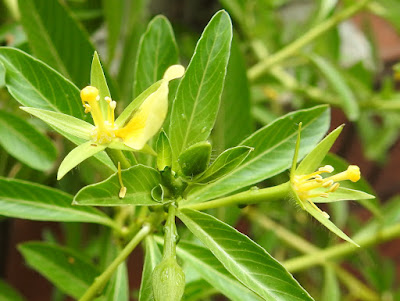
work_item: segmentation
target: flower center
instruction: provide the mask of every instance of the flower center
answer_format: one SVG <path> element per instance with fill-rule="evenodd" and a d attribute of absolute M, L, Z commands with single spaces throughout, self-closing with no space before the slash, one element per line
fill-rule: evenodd
<path fill-rule="evenodd" d="M 105 97 L 105 101 L 107 102 L 107 120 L 104 120 L 102 112 L 99 104 L 100 98 L 98 89 L 92 86 L 87 86 L 81 90 L 80 94 L 83 106 L 85 109 L 85 113 L 91 113 L 94 123 L 95 127 L 91 135 L 94 142 L 101 144 L 106 144 L 110 143 L 115 136 L 114 131 L 118 128 L 114 123 L 114 113 L 116 106 L 116 102 L 109 97 Z"/>
<path fill-rule="evenodd" d="M 323 197 L 327 198 L 329 194 L 337 190 L 340 185 L 339 181 L 349 180 L 353 182 L 357 182 L 360 178 L 360 171 L 359 167 L 354 165 L 350 165 L 347 170 L 332 176 L 324 178 L 320 174 L 327 173 L 332 173 L 334 170 L 333 166 L 327 165 L 320 168 L 316 172 L 306 175 L 298 175 L 294 176 L 292 186 L 293 184 L 294 189 L 301 200 L 305 201 L 309 201 L 313 206 L 325 215 L 325 217 L 329 218 L 329 216 L 326 212 L 322 212 L 310 199 L 318 197 Z M 321 192 L 321 188 L 323 188 Z"/>

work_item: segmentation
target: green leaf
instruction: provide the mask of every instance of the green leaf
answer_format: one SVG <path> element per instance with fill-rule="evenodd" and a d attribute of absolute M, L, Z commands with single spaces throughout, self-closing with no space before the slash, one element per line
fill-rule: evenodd
<path fill-rule="evenodd" d="M 147 236 L 145 240 L 145 244 L 146 248 L 145 254 L 144 265 L 142 275 L 142 279 L 139 294 L 139 301 L 153 301 L 152 278 L 152 273 L 155 267 L 161 262 L 162 256 L 161 252 L 159 248 L 154 240 L 153 236 Z"/>
<path fill-rule="evenodd" d="M 200 142 L 193 145 L 188 148 L 183 152 L 182 152 L 178 158 L 178 162 L 180 166 L 182 173 L 187 176 L 192 177 L 201 173 L 206 170 L 210 160 L 212 147 L 208 141 Z"/>
<path fill-rule="evenodd" d="M 124 23 L 122 37 L 123 37 L 121 62 L 119 68 L 118 81 L 122 95 L 121 99 L 132 100 L 132 95 L 135 69 L 133 65 L 136 59 L 138 46 L 142 32 L 143 33 L 148 22 L 148 14 L 149 0 L 137 0 L 135 1 L 124 1 L 124 14 L 122 24 Z"/>
<path fill-rule="evenodd" d="M 362 191 L 355 190 L 341 187 L 339 187 L 336 191 L 329 193 L 329 194 L 328 198 L 318 197 L 311 199 L 315 203 L 327 203 L 346 200 L 358 200 L 369 199 L 373 199 L 376 197 Z M 312 191 L 314 191 L 318 194 L 318 189 L 316 189 Z M 322 189 L 322 191 L 326 191 L 326 189 Z"/>
<path fill-rule="evenodd" d="M 95 144 L 91 141 L 87 141 L 73 149 L 64 159 L 61 163 L 57 175 L 57 179 L 60 180 L 67 173 L 83 161 L 92 156 L 104 150 L 107 146 Z"/>
<path fill-rule="evenodd" d="M 91 81 L 90 85 L 95 87 L 98 89 L 100 98 L 99 101 L 100 107 L 104 120 L 108 120 L 108 104 L 105 100 L 105 97 L 111 97 L 111 96 L 105 75 L 104 74 L 102 66 L 97 52 L 95 50 L 93 57 L 91 68 L 90 79 Z"/>
<path fill-rule="evenodd" d="M 254 127 L 251 113 L 251 109 L 249 85 L 246 72 L 246 65 L 242 54 L 239 47 L 237 39 L 234 38 L 232 42 L 231 55 L 230 55 L 223 93 L 217 119 L 216 124 L 213 130 L 213 144 L 220 152 L 230 147 L 236 146 L 238 143 L 251 134 Z"/>
<path fill-rule="evenodd" d="M 162 130 L 159 135 L 156 143 L 157 161 L 157 169 L 161 171 L 165 169 L 165 167 L 170 166 L 171 166 L 172 162 L 172 155 L 171 148 L 168 136 L 167 135 L 164 130 Z"/>
<path fill-rule="evenodd" d="M 32 115 L 42 120 L 61 133 L 66 133 L 82 139 L 88 140 L 91 139 L 91 134 L 94 128 L 93 125 L 75 117 L 61 113 L 41 109 L 26 107 L 21 107 L 21 109 Z"/>
<path fill-rule="evenodd" d="M 72 250 L 52 244 L 39 242 L 29 242 L 21 244 L 18 248 L 27 262 L 29 266 L 37 271 L 63 292 L 75 298 L 81 297 L 89 287 L 94 280 L 98 273 L 97 269 L 84 257 Z"/>
<path fill-rule="evenodd" d="M 204 279 L 219 291 L 231 300 L 238 301 L 262 300 L 262 299 L 235 279 L 214 256 L 209 250 L 201 246 L 187 242 L 180 241 L 177 247 L 177 255 L 181 258 L 188 264 L 192 266 L 201 276 Z"/>
<path fill-rule="evenodd" d="M 11 155 L 32 168 L 42 171 L 49 170 L 53 165 L 57 155 L 56 150 L 51 141 L 45 136 L 24 120 L 12 114 L 0 110 L 0 145 Z"/>
<path fill-rule="evenodd" d="M 341 132 L 344 126 L 339 126 L 321 141 L 300 163 L 295 172 L 295 175 L 305 175 L 315 171 L 319 167 L 321 166 L 321 163 Z M 301 134 L 300 132 L 300 144 L 302 143 Z"/>
<path fill-rule="evenodd" d="M 180 83 L 177 92 L 173 105 L 170 122 L 169 134 L 174 160 L 189 146 L 196 143 L 207 139 L 213 127 L 219 106 L 230 51 L 230 47 L 232 36 L 232 25 L 228 14 L 224 11 L 218 11 L 211 20 L 205 29 L 197 45 L 193 56 L 185 74 Z"/>
<path fill-rule="evenodd" d="M 28 37 L 29 44 L 35 56 L 49 65 L 71 80 L 79 86 L 84 86 L 88 83 L 90 67 L 89 63 L 94 52 L 94 48 L 90 42 L 88 36 L 59 1 L 23 0 L 19 0 L 19 9 L 21 13 L 21 20 L 24 30 Z"/>
<path fill-rule="evenodd" d="M 310 151 L 320 140 L 329 128 L 330 118 L 330 112 L 327 106 L 318 106 L 311 109 L 301 110 L 285 115 L 257 131 L 245 140 L 240 143 L 242 145 L 254 148 L 254 150 L 239 167 L 225 176 L 207 185 L 201 186 L 192 190 L 187 197 L 188 203 L 197 203 L 221 196 L 244 187 L 252 185 L 282 172 L 291 166 L 294 148 L 298 130 L 297 124 L 303 122 L 302 133 L 302 145 L 300 149 L 300 157 L 302 157 Z"/>
<path fill-rule="evenodd" d="M 108 286 L 104 295 L 105 297 L 105 301 L 129 301 L 129 293 L 128 272 L 126 262 L 122 262 L 118 267 L 116 272 L 110 282 Z"/>
<path fill-rule="evenodd" d="M 321 72 L 332 87 L 338 94 L 342 102 L 342 107 L 347 116 L 348 116 L 349 120 L 353 121 L 358 119 L 360 113 L 357 101 L 352 91 L 338 70 L 330 63 L 322 57 L 315 54 L 307 55 L 310 59 Z"/>
<path fill-rule="evenodd" d="M 266 300 L 313 300 L 309 295 L 285 269 L 280 263 L 273 258 L 262 248 L 250 239 L 233 228 L 210 215 L 189 209 L 182 209 L 177 215 L 195 236 L 205 245 L 224 266 L 229 272 L 245 285 Z"/>
<path fill-rule="evenodd" d="M 86 186 L 78 192 L 74 199 L 74 204 L 85 205 L 107 206 L 126 205 L 139 205 L 146 206 L 159 205 L 159 203 L 153 200 L 151 196 L 151 190 L 160 183 L 160 176 L 157 171 L 149 167 L 141 165 L 137 165 L 121 172 L 123 182 L 127 189 L 126 195 L 123 199 L 118 197 L 121 186 L 116 173 L 104 181 L 99 183 Z"/>
<path fill-rule="evenodd" d="M 113 226 L 113 222 L 103 213 L 95 208 L 85 207 L 77 207 L 71 206 L 72 196 L 61 191 L 36 184 L 20 180 L 0 178 L 0 215 L 17 218 L 42 221 L 84 222 L 92 223 L 96 223 Z"/>
<path fill-rule="evenodd" d="M 302 203 L 304 207 L 304 209 L 322 224 L 331 231 L 344 240 L 345 240 L 353 244 L 358 247 L 359 245 L 356 243 L 342 231 L 326 217 L 324 216 L 320 210 L 318 210 L 313 206 L 312 206 L 310 202 L 307 201 Z"/>
<path fill-rule="evenodd" d="M 4 47 L 0 47 L 0 62 L 2 62 L 6 71 L 6 85 L 11 95 L 20 103 L 25 106 L 32 107 L 59 112 L 77 117 L 84 120 L 84 116 L 78 88 L 60 74 L 38 60 L 27 54 L 17 49 Z"/>
<path fill-rule="evenodd" d="M 196 182 L 204 183 L 210 182 L 219 178 L 229 173 L 239 166 L 254 149 L 250 147 L 244 146 L 239 146 L 228 149 L 218 156 L 214 162 L 211 165 L 201 176 Z"/>
<path fill-rule="evenodd" d="M 167 18 L 163 16 L 155 16 L 148 25 L 146 32 L 143 35 L 140 41 L 135 68 L 134 93 L 133 91 L 134 97 L 140 94 L 154 83 L 162 78 L 164 73 L 167 69 L 170 66 L 178 63 L 178 50 L 172 28 Z"/>
<path fill-rule="evenodd" d="M 184 295 L 182 300 L 187 301 L 209 300 L 212 295 L 218 294 L 218 291 L 214 288 L 207 282 L 204 280 L 200 279 L 200 280 L 191 281 L 186 283 Z"/>
<path fill-rule="evenodd" d="M 16 291 L 10 286 L 6 283 L 4 281 L 0 280 L 0 300 L 5 301 L 24 301 L 25 299 Z"/>

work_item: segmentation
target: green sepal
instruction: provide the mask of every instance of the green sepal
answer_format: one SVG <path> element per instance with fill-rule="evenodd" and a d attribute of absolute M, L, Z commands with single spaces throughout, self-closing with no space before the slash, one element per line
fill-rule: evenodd
<path fill-rule="evenodd" d="M 91 140 L 80 145 L 75 148 L 65 157 L 60 166 L 58 171 L 57 178 L 59 180 L 67 173 L 83 161 L 88 158 L 104 150 L 106 146 L 93 143 Z"/>
<path fill-rule="evenodd" d="M 343 129 L 344 125 L 341 125 L 333 131 L 327 136 L 304 158 L 295 171 L 293 175 L 303 175 L 308 174 L 315 171 L 319 166 L 320 168 L 321 163 Z"/>
<path fill-rule="evenodd" d="M 107 111 L 108 104 L 105 100 L 105 97 L 110 97 L 111 99 L 111 96 L 107 82 L 104 73 L 99 57 L 97 51 L 95 51 L 93 57 L 91 68 L 90 78 L 91 82 L 90 85 L 97 88 L 99 92 L 99 103 L 103 117 L 106 121 L 107 119 Z"/>
<path fill-rule="evenodd" d="M 210 161 L 212 148 L 210 143 L 207 141 L 203 141 L 193 145 L 188 148 L 183 152 L 182 152 L 178 158 L 178 162 L 180 166 L 182 173 L 186 176 L 191 176 L 189 177 L 195 176 L 205 171 Z"/>
<path fill-rule="evenodd" d="M 312 198 L 313 203 L 327 203 L 348 200 L 356 200 L 373 199 L 376 197 L 372 195 L 362 191 L 350 189 L 348 188 L 339 187 L 336 191 L 329 193 L 327 198 L 320 197 Z M 314 190 L 317 194 L 319 192 L 319 188 Z M 326 191 L 326 189 L 321 189 L 321 193 L 322 192 Z"/>
<path fill-rule="evenodd" d="M 224 176 L 233 170 L 243 162 L 247 157 L 255 148 L 244 146 L 238 146 L 226 150 L 218 156 L 215 160 L 206 170 L 200 177 L 200 178 L 195 180 L 198 183 L 205 183 L 213 181 L 218 179 Z"/>
<path fill-rule="evenodd" d="M 115 124 L 120 128 L 122 128 L 130 118 L 140 106 L 152 93 L 156 92 L 161 85 L 164 81 L 163 80 L 159 80 L 144 91 L 129 104 L 119 116 L 115 121 Z"/>
<path fill-rule="evenodd" d="M 325 217 L 322 213 L 322 212 L 313 207 L 310 202 L 307 201 L 302 203 L 306 211 L 332 232 L 344 240 L 345 240 L 353 244 L 358 247 L 360 246 L 356 243 L 342 231 L 332 222 L 331 222 L 329 218 Z M 301 202 L 301 199 L 296 201 Z"/>
<path fill-rule="evenodd" d="M 20 107 L 21 109 L 34 116 L 40 119 L 51 126 L 62 134 L 65 132 L 79 138 L 87 140 L 91 140 L 91 134 L 94 128 L 95 127 L 91 124 L 82 120 L 66 114 L 51 111 L 47 110 L 29 107 Z"/>
<path fill-rule="evenodd" d="M 168 137 L 164 130 L 163 129 L 160 133 L 156 143 L 157 161 L 157 169 L 161 171 L 165 169 L 165 167 L 173 165 L 172 164 L 172 154 L 170 142 Z"/>

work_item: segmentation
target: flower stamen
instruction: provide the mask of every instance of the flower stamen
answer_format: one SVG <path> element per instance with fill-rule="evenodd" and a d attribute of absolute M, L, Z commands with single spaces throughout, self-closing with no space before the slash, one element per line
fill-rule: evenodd
<path fill-rule="evenodd" d="M 326 165 L 318 169 L 318 171 L 312 173 L 307 175 L 296 175 L 294 176 L 292 184 L 300 200 L 304 201 L 308 201 L 313 207 L 318 209 L 325 217 L 329 218 L 329 215 L 325 212 L 321 211 L 310 199 L 320 197 L 328 198 L 330 193 L 334 192 L 338 189 L 340 185 L 339 181 L 349 180 L 353 182 L 357 182 L 360 178 L 360 171 L 359 167 L 354 165 L 350 165 L 347 170 L 337 174 L 329 177 L 323 178 L 320 174 L 333 172 L 334 168 L 330 165 Z M 327 190 L 322 192 L 314 190 L 319 188 L 324 188 Z M 315 193 L 311 193 L 312 190 Z"/>

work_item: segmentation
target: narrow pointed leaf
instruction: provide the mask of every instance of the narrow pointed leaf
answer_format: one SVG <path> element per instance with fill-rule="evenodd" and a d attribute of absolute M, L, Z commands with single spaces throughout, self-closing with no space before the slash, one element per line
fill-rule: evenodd
<path fill-rule="evenodd" d="M 334 192 L 330 192 L 328 198 L 319 197 L 311 199 L 315 203 L 327 203 L 346 200 L 360 200 L 373 199 L 376 197 L 372 195 L 361 191 L 356 190 L 340 187 Z M 315 192 L 318 193 L 318 189 L 315 189 Z M 326 192 L 326 189 L 322 190 Z"/>
<path fill-rule="evenodd" d="M 157 161 L 157 169 L 161 171 L 167 166 L 171 166 L 172 162 L 172 154 L 169 139 L 166 133 L 162 130 L 160 133 L 156 143 Z"/>
<path fill-rule="evenodd" d="M 280 263 L 273 258 L 262 248 L 246 236 L 242 234 L 235 229 L 210 215 L 193 210 L 187 209 L 183 209 L 177 215 L 195 236 L 205 245 L 224 266 L 229 272 L 245 285 L 266 300 L 276 301 L 277 300 L 313 300 L 309 295 L 285 269 Z"/>
<path fill-rule="evenodd" d="M 119 198 L 119 192 L 121 188 L 117 174 L 112 175 L 111 177 L 100 183 L 89 185 L 80 190 L 74 199 L 74 204 L 85 205 L 107 206 L 126 205 L 140 205 L 144 206 L 161 205 L 152 199 L 151 194 L 152 189 L 160 183 L 160 176 L 157 171 L 149 167 L 141 165 L 137 165 L 121 172 L 123 182 L 127 190 L 126 194 L 124 198 Z"/>
<path fill-rule="evenodd" d="M 97 223 L 110 226 L 113 222 L 102 212 L 94 208 L 79 207 L 71 205 L 73 197 L 59 190 L 50 188 L 34 183 L 19 180 L 0 178 L 0 215 L 17 218 L 42 221 L 84 222 L 93 223 Z"/>
<path fill-rule="evenodd" d="M 18 248 L 27 262 L 29 266 L 37 271 L 55 285 L 59 289 L 66 294 L 75 298 L 80 298 L 86 291 L 99 273 L 97 269 L 87 260 L 72 250 L 52 244 L 39 242 L 29 242 L 21 244 Z"/>
<path fill-rule="evenodd" d="M 170 122 L 169 133 L 174 160 L 189 146 L 196 143 L 207 139 L 214 125 L 219 105 L 224 82 L 227 65 L 230 52 L 230 47 L 232 36 L 232 25 L 228 14 L 224 11 L 219 11 L 214 16 L 205 29 L 197 45 L 193 56 L 185 74 L 180 83 L 177 92 L 173 105 Z"/>
<path fill-rule="evenodd" d="M 95 144 L 91 141 L 87 141 L 73 149 L 64 159 L 60 165 L 57 176 L 58 181 L 67 173 L 83 161 L 92 156 L 104 150 L 107 146 Z"/>
<path fill-rule="evenodd" d="M 304 202 L 303 204 L 306 211 L 310 214 L 316 219 L 323 225 L 338 236 L 344 240 L 348 241 L 356 246 L 358 246 L 358 244 L 356 243 L 342 231 L 318 210 L 312 206 L 309 202 Z"/>
<path fill-rule="evenodd" d="M 204 279 L 219 291 L 231 300 L 238 301 L 259 301 L 263 299 L 258 296 L 235 279 L 224 267 L 208 249 L 188 242 L 180 241 L 177 247 L 177 255 L 194 268 L 201 276 Z"/>
<path fill-rule="evenodd" d="M 154 240 L 153 236 L 147 236 L 145 242 L 146 249 L 145 254 L 144 265 L 142 275 L 142 279 L 139 294 L 139 301 L 153 301 L 152 278 L 152 273 L 155 267 L 161 262 L 162 256 L 161 252 L 158 246 Z"/>
<path fill-rule="evenodd" d="M 29 45 L 36 57 L 55 69 L 74 82 L 79 86 L 84 86 L 89 79 L 90 63 L 94 50 L 94 46 L 90 43 L 88 34 L 81 27 L 58 0 L 54 1 L 28 0 L 19 1 L 19 9 L 21 13 L 21 22 L 28 39 Z"/>
<path fill-rule="evenodd" d="M 107 45 L 108 55 L 107 59 L 109 63 L 113 60 L 123 27 L 122 26 L 123 22 L 124 8 L 124 0 L 105 0 L 101 3 L 103 3 L 103 12 L 106 23 L 107 29 Z"/>
<path fill-rule="evenodd" d="M 52 127 L 64 133 L 64 132 L 79 138 L 87 140 L 91 139 L 91 134 L 94 128 L 93 125 L 75 117 L 61 113 L 41 109 L 26 107 L 21 107 L 21 109 L 34 116 L 40 119 L 48 124 Z"/>
<path fill-rule="evenodd" d="M 138 52 L 135 68 L 134 93 L 134 97 L 141 93 L 157 81 L 161 79 L 168 67 L 178 63 L 178 51 L 173 31 L 168 19 L 163 16 L 157 16 L 149 22 L 146 32 L 143 35 L 140 42 Z"/>
<path fill-rule="evenodd" d="M 227 174 L 232 171 L 242 163 L 246 158 L 254 149 L 250 147 L 244 146 L 238 146 L 226 150 L 220 155 L 217 158 L 205 172 L 201 176 L 196 182 L 205 183 L 215 180 Z"/>
<path fill-rule="evenodd" d="M 295 171 L 295 175 L 303 175 L 308 174 L 315 171 L 319 167 L 321 166 L 321 163 L 341 132 L 344 126 L 339 126 L 320 142 L 301 162 Z M 302 143 L 302 139 L 300 138 L 300 144 Z M 301 137 L 301 132 L 299 136 Z"/>
<path fill-rule="evenodd" d="M 36 170 L 45 171 L 51 168 L 53 165 L 57 155 L 56 150 L 51 141 L 45 136 L 24 120 L 16 116 L 4 111 L 0 111 L 0 145 L 11 155 L 23 163 Z"/>
<path fill-rule="evenodd" d="M 351 121 L 357 120 L 360 114 L 360 112 L 357 101 L 352 91 L 338 70 L 327 60 L 320 56 L 314 54 L 308 56 L 315 65 L 321 72 L 325 77 L 334 90 L 338 93 L 342 102 L 342 107 L 344 111 L 348 117 Z"/>
<path fill-rule="evenodd" d="M 240 166 L 230 173 L 223 177 L 207 185 L 201 186 L 192 190 L 187 197 L 189 203 L 197 203 L 221 196 L 244 187 L 252 185 L 286 170 L 291 166 L 295 143 L 298 132 L 298 123 L 302 122 L 302 143 L 299 155 L 300 158 L 309 152 L 320 140 L 329 128 L 330 118 L 330 112 L 327 106 L 320 106 L 310 109 L 297 111 L 286 115 L 259 130 L 243 141 L 241 145 L 255 148 Z"/>
<path fill-rule="evenodd" d="M 3 64 L 6 71 L 5 82 L 8 90 L 13 97 L 21 104 L 28 107 L 32 107 L 59 112 L 83 119 L 84 117 L 78 89 L 75 85 L 60 74 L 40 61 L 25 53 L 18 49 L 5 47 L 0 47 L 0 62 Z"/>

